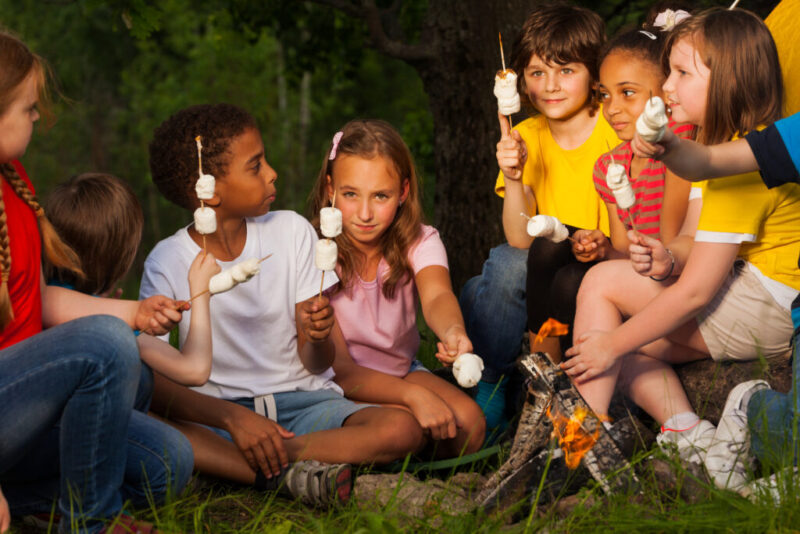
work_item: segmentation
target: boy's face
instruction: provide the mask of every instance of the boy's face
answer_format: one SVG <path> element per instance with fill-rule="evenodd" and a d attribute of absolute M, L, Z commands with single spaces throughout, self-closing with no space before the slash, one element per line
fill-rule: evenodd
<path fill-rule="evenodd" d="M 216 207 L 217 215 L 223 218 L 232 218 L 253 217 L 266 214 L 276 197 L 276 173 L 265 160 L 263 143 L 259 132 L 254 129 L 248 129 L 232 141 L 230 145 L 231 158 L 228 168 L 228 172 L 217 181 L 215 192 L 220 204 Z"/>
<path fill-rule="evenodd" d="M 573 62 L 562 65 L 545 62 L 538 55 L 533 55 L 524 71 L 525 86 L 530 100 L 536 109 L 549 119 L 560 120 L 569 118 L 588 105 L 592 80 L 589 72 L 585 65 L 581 63 Z"/>

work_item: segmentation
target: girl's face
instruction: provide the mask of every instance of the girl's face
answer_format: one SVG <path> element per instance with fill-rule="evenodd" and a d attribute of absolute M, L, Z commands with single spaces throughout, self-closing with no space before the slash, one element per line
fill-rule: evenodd
<path fill-rule="evenodd" d="M 626 51 L 617 51 L 608 55 L 601 65 L 599 91 L 605 118 L 615 131 L 620 139 L 626 141 L 630 140 L 634 137 L 636 120 L 643 111 L 650 96 L 663 97 L 661 86 L 663 76 L 659 66 Z"/>
<path fill-rule="evenodd" d="M 563 65 L 546 63 L 538 55 L 533 55 L 524 71 L 524 77 L 525 85 L 529 98 L 536 109 L 549 119 L 562 120 L 570 118 L 586 106 L 589 99 L 591 87 L 591 76 L 585 64 L 574 62 Z"/>
<path fill-rule="evenodd" d="M 342 211 L 343 230 L 361 250 L 373 249 L 378 246 L 381 235 L 389 229 L 400 205 L 408 197 L 409 185 L 407 180 L 401 181 L 394 167 L 389 160 L 380 155 L 370 159 L 352 155 L 342 154 L 336 158 L 333 169 L 333 176 L 328 175 L 328 194 L 331 199 L 336 192 L 336 207 Z"/>
<path fill-rule="evenodd" d="M 701 127 L 704 121 L 710 76 L 710 70 L 703 62 L 691 39 L 687 37 L 681 39 L 673 45 L 669 56 L 670 74 L 663 86 L 664 92 L 667 96 L 669 104 L 672 110 L 672 118 L 677 122 L 690 123 Z"/>
<path fill-rule="evenodd" d="M 34 123 L 39 119 L 39 113 L 37 108 L 38 96 L 38 86 L 35 74 L 31 72 L 16 90 L 17 94 L 8 108 L 0 118 L 0 162 L 5 163 L 23 156 L 30 141 L 32 135 Z"/>

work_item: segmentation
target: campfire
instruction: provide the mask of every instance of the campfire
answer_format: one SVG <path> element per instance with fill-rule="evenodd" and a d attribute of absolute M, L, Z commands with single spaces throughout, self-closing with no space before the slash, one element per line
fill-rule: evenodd
<path fill-rule="evenodd" d="M 583 422 L 591 412 L 583 407 L 579 407 L 568 417 L 548 407 L 546 414 L 553 426 L 552 437 L 558 440 L 558 444 L 564 454 L 564 461 L 569 469 L 576 469 L 584 455 L 593 447 L 600 434 L 599 428 L 590 433 L 583 429 Z"/>

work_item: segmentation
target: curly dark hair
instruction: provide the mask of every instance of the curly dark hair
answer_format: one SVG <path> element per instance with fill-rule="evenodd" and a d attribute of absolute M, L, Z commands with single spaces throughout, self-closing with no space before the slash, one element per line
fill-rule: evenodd
<path fill-rule="evenodd" d="M 203 148 L 202 155 L 203 171 L 218 178 L 224 177 L 227 173 L 227 167 L 230 162 L 229 146 L 234 139 L 249 129 L 259 129 L 255 118 L 242 108 L 229 104 L 220 103 L 191 106 L 173 114 L 155 129 L 152 141 L 149 146 L 149 161 L 152 178 L 158 189 L 168 200 L 184 208 L 191 210 L 197 207 L 198 202 L 194 189 L 198 174 L 198 164 L 195 137 L 201 136 Z"/>

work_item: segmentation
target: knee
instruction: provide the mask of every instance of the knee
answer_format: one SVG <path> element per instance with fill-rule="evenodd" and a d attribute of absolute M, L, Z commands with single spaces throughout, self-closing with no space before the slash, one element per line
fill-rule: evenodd
<path fill-rule="evenodd" d="M 411 413 L 398 409 L 387 409 L 387 413 L 381 418 L 379 426 L 376 430 L 380 441 L 383 445 L 385 452 L 389 452 L 396 458 L 401 458 L 408 454 L 419 450 L 426 444 L 422 429 Z"/>
<path fill-rule="evenodd" d="M 481 278 L 483 285 L 489 287 L 492 291 L 502 293 L 512 293 L 518 290 L 524 294 L 526 281 L 528 250 L 514 248 L 507 244 L 503 244 L 491 250 L 489 258 L 485 264 Z"/>
<path fill-rule="evenodd" d="M 606 292 L 609 287 L 615 287 L 617 283 L 615 273 L 618 271 L 610 264 L 615 262 L 603 262 L 590 268 L 582 278 L 577 295 L 577 299 L 579 303 L 586 300 L 590 300 L 605 296 Z"/>
<path fill-rule="evenodd" d="M 70 334 L 77 336 L 83 348 L 81 352 L 83 356 L 90 358 L 101 365 L 105 370 L 105 376 L 112 376 L 116 374 L 133 383 L 138 383 L 141 367 L 138 347 L 131 327 L 118 318 L 108 315 L 91 316 L 76 320 Z"/>
<path fill-rule="evenodd" d="M 467 403 L 465 402 L 455 407 L 456 417 L 460 425 L 462 430 L 466 435 L 466 440 L 463 446 L 464 454 L 471 454 L 477 452 L 482 446 L 485 438 L 486 426 L 485 416 L 479 406 L 469 398 Z"/>

